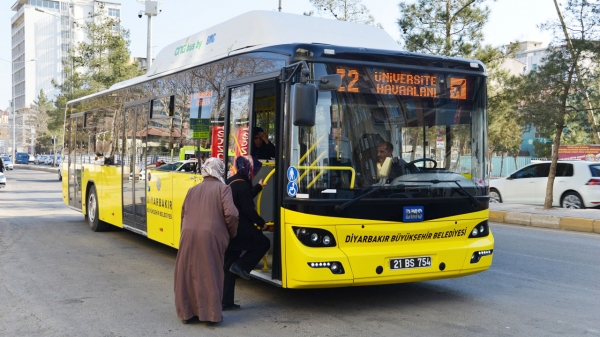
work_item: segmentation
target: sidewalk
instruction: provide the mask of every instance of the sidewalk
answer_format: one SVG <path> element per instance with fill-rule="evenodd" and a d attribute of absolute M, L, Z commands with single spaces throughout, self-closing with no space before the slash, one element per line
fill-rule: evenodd
<path fill-rule="evenodd" d="M 550 210 L 543 210 L 541 206 L 537 206 L 517 204 L 490 203 L 489 221 L 496 222 L 537 227 L 557 229 L 573 231 L 600 233 L 600 209 L 581 209 L 583 210 L 572 209 L 554 208 Z M 44 165 L 38 165 L 32 164 L 28 165 L 20 164 L 14 164 L 15 169 L 24 169 L 51 172 L 57 172 L 58 168 Z"/>
<path fill-rule="evenodd" d="M 489 221 L 537 227 L 557 229 L 573 231 L 600 233 L 600 209 L 574 209 L 554 208 L 550 210 L 544 210 L 541 206 L 537 206 L 517 204 L 490 203 Z"/>

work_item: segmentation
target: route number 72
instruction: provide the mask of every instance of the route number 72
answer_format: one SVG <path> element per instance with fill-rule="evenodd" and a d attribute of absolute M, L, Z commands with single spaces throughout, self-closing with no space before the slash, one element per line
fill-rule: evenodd
<path fill-rule="evenodd" d="M 336 72 L 342 76 L 342 86 L 337 91 L 343 92 L 347 91 L 348 92 L 359 92 L 358 88 L 355 87 L 356 82 L 359 80 L 359 75 L 357 70 L 350 70 L 339 68 L 338 67 Z"/>

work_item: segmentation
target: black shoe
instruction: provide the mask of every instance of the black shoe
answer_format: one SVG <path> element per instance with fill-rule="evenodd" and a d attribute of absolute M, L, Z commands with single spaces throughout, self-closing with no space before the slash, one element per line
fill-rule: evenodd
<path fill-rule="evenodd" d="M 228 311 L 241 308 L 240 307 L 240 305 L 236 304 L 223 304 L 222 306 L 222 310 L 224 311 Z"/>
<path fill-rule="evenodd" d="M 236 264 L 232 264 L 229 270 L 232 273 L 244 279 L 248 280 L 252 279 L 251 278 L 247 272 L 246 272 L 242 269 Z"/>

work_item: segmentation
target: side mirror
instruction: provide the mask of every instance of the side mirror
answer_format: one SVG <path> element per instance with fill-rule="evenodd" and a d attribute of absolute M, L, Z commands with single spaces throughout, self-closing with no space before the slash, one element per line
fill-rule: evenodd
<path fill-rule="evenodd" d="M 511 175 L 507 177 L 507 180 L 511 180 L 515 178 L 515 174 L 511 174 Z"/>
<path fill-rule="evenodd" d="M 317 91 L 316 87 L 311 84 L 297 83 L 291 86 L 291 97 L 290 97 L 293 125 L 298 126 L 305 126 L 310 127 L 315 125 L 316 113 Z"/>
<path fill-rule="evenodd" d="M 380 179 L 388 179 L 392 164 L 392 159 L 391 157 L 387 157 L 384 161 L 378 173 Z"/>
<path fill-rule="evenodd" d="M 330 75 L 326 75 L 319 78 L 317 84 L 318 82 L 317 87 L 319 91 L 332 91 L 336 90 L 340 88 L 342 84 L 342 78 L 340 74 L 332 74 Z"/>

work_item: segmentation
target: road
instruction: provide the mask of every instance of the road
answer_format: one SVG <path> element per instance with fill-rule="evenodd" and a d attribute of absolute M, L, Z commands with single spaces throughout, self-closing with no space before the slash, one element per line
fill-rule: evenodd
<path fill-rule="evenodd" d="M 491 224 L 496 240 L 494 263 L 489 271 L 465 278 L 387 286 L 313 290 L 295 290 L 275 288 L 255 280 L 239 280 L 235 299 L 243 309 L 224 313 L 224 321 L 216 326 L 203 323 L 182 325 L 175 314 L 173 294 L 173 267 L 177 251 L 127 231 L 94 233 L 89 230 L 81 214 L 69 209 L 62 203 L 60 187 L 56 174 L 36 171 L 16 170 L 7 173 L 9 186 L 0 193 L 0 336 L 225 336 L 585 336 L 600 336 L 600 235 L 495 224 Z"/>

